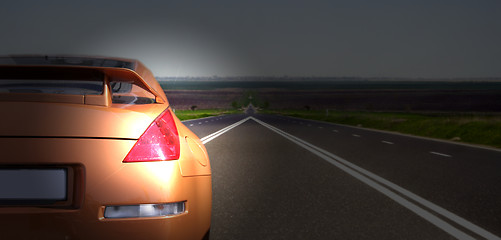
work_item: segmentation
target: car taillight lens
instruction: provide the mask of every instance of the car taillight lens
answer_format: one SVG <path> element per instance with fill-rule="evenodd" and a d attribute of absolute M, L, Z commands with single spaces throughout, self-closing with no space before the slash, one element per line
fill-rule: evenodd
<path fill-rule="evenodd" d="M 178 132 L 171 112 L 167 109 L 158 117 L 152 123 L 141 136 L 137 141 L 123 161 L 124 162 L 136 162 L 157 161 L 174 160 L 179 159 L 180 145 Z"/>

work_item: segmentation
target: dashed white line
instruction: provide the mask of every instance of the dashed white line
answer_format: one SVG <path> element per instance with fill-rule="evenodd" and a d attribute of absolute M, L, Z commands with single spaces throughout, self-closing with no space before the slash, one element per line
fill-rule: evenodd
<path fill-rule="evenodd" d="M 430 151 L 432 152 L 428 152 L 432 154 L 441 156 L 446 157 L 452 157 L 452 156 L 447 154 L 436 152 Z"/>
<path fill-rule="evenodd" d="M 440 215 L 473 232 L 485 238 L 501 240 L 501 238 L 455 214 L 433 203 L 428 201 L 413 193 L 393 183 L 346 160 L 314 145 L 259 120 L 253 117 L 249 117 L 253 120 L 273 131 L 297 144 L 354 177 L 375 189 L 406 208 L 458 239 L 464 239 L 473 240 L 473 237 L 433 214 L 433 212 Z M 426 209 L 410 201 L 412 200 L 429 209 Z M 401 196 L 397 193 L 403 194 Z"/>
<path fill-rule="evenodd" d="M 193 124 L 190 124 L 190 126 L 193 126 Z"/>
<path fill-rule="evenodd" d="M 360 137 L 360 135 L 354 134 L 351 135 L 354 137 Z"/>
<path fill-rule="evenodd" d="M 386 144 L 393 145 L 394 143 L 393 142 L 385 141 L 381 141 L 381 142 Z"/>
<path fill-rule="evenodd" d="M 317 128 L 322 129 L 324 128 L 320 126 Z"/>
<path fill-rule="evenodd" d="M 334 132 L 338 133 L 339 131 L 334 129 L 334 130 L 331 131 Z"/>
<path fill-rule="evenodd" d="M 290 134 L 252 117 L 248 117 L 224 128 L 201 139 L 204 144 L 250 119 L 251 119 L 283 136 L 339 168 L 395 201 L 428 221 L 446 232 L 459 239 L 474 239 L 473 237 L 439 218 L 431 213 L 434 212 L 483 237 L 489 239 L 494 239 L 501 240 L 499 237 L 455 214 L 434 204 L 407 190 L 352 163 Z M 394 192 L 399 193 L 408 198 L 428 208 L 429 210 L 423 208 L 413 203 Z M 452 156 L 434 151 L 429 153 L 451 158 Z M 353 136 L 360 137 L 360 135 L 352 134 Z"/>
<path fill-rule="evenodd" d="M 198 123 L 199 125 L 203 123 L 201 122 Z"/>

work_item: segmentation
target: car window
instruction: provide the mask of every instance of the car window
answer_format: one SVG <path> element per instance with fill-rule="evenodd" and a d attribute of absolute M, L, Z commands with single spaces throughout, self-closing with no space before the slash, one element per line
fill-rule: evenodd
<path fill-rule="evenodd" d="M 136 84 L 133 80 L 112 75 L 106 75 L 99 71 L 94 69 L 74 68 L 54 68 L 35 66 L 29 67 L 10 67 L 0 68 L 0 94 L 16 94 L 20 93 L 41 94 L 87 95 L 102 95 L 107 78 L 109 82 L 110 91 L 113 104 L 147 104 L 156 103 L 155 96 L 148 90 Z"/>
<path fill-rule="evenodd" d="M 33 93 L 56 94 L 86 95 L 98 95 L 102 94 L 103 88 L 103 81 L 68 80 L 61 80 L 31 79 L 0 79 L 0 93 Z"/>

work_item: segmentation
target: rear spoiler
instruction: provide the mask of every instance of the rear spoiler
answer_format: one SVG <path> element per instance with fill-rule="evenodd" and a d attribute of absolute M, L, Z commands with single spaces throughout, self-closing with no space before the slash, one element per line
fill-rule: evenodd
<path fill-rule="evenodd" d="M 0 65 L 0 79 L 29 79 L 33 80 L 40 79 L 45 79 L 61 80 L 66 79 L 103 81 L 103 90 L 101 95 L 81 95 L 59 94 L 37 93 L 0 93 L 0 101 L 25 101 L 34 102 L 32 101 L 73 103 L 105 106 L 110 106 L 112 102 L 112 96 L 110 82 L 125 82 L 134 84 L 140 87 L 154 95 L 156 103 L 165 103 L 166 101 L 162 96 L 146 83 L 146 81 L 137 73 L 130 69 L 122 68 L 100 67 L 72 66 L 31 66 L 9 65 Z"/>

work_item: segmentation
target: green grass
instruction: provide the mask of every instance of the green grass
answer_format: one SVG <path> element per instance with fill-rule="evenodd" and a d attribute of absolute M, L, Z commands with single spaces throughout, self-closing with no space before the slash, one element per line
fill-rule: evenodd
<path fill-rule="evenodd" d="M 189 110 L 175 110 L 176 115 L 181 121 L 185 120 L 202 118 L 206 117 L 217 116 L 226 114 L 230 114 L 241 113 L 242 111 L 235 110 L 215 109 L 202 109 L 200 110 L 193 110 L 195 111 Z"/>
<path fill-rule="evenodd" d="M 501 148 L 501 114 L 465 113 L 399 113 L 377 112 L 359 112 L 331 111 L 327 115 L 326 111 L 302 110 L 284 110 L 282 111 L 266 111 L 269 113 L 330 122 L 368 128 L 391 131 L 419 136 L 435 138 L 482 145 Z"/>

